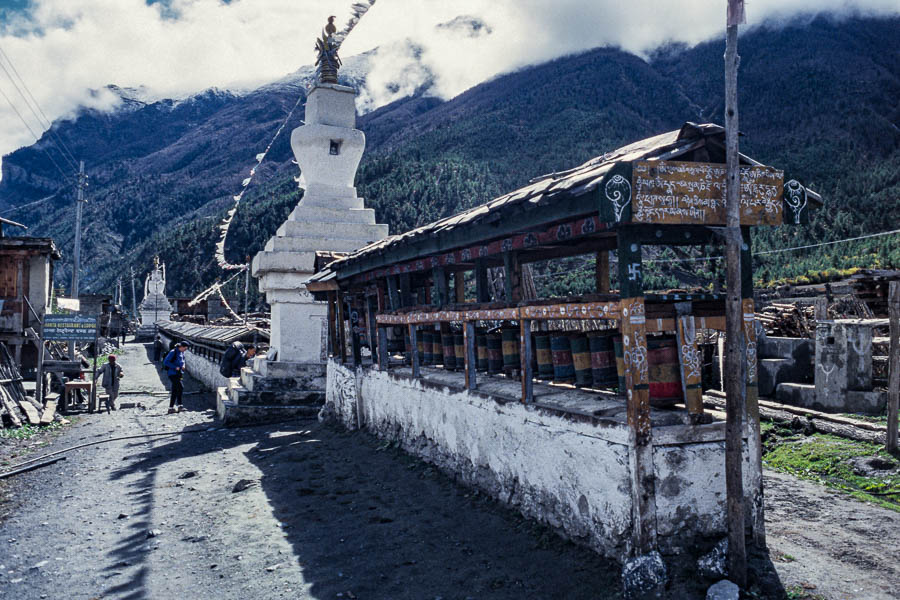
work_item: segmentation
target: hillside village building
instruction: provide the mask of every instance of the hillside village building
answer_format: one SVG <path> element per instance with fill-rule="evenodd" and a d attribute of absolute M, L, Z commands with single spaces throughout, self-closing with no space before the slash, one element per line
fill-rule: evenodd
<path fill-rule="evenodd" d="M 703 410 L 698 337 L 703 330 L 725 331 L 725 298 L 717 293 L 651 293 L 644 290 L 642 249 L 646 246 L 724 245 L 725 206 L 724 129 L 718 125 L 686 123 L 682 128 L 614 150 L 573 169 L 540 177 L 525 187 L 464 212 L 366 246 L 320 271 L 307 285 L 316 297 L 330 301 L 327 409 L 350 428 L 364 428 L 453 473 L 461 479 L 604 554 L 620 559 L 657 552 L 677 553 L 726 534 L 724 455 L 725 424 Z M 750 226 L 803 224 L 820 197 L 795 180 L 785 182 L 783 172 L 742 156 L 742 300 L 747 361 L 747 408 L 744 475 L 749 529 L 760 536 L 763 529 L 762 485 Z M 523 299 L 522 264 L 580 255 L 596 256 L 596 292 L 582 297 Z M 505 290 L 496 297 L 488 286 L 488 269 L 503 270 Z M 618 289 L 610 289 L 610 251 L 618 255 L 614 273 Z M 360 348 L 369 345 L 374 360 L 365 360 Z"/>

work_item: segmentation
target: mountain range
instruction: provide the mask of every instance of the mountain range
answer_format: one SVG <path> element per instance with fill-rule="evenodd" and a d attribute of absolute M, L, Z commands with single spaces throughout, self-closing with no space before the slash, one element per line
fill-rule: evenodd
<path fill-rule="evenodd" d="M 570 167 L 626 143 L 679 127 L 686 121 L 723 122 L 723 40 L 715 40 L 692 47 L 669 45 L 644 58 L 613 48 L 599 48 L 496 77 L 446 101 L 434 96 L 427 81 L 412 94 L 360 116 L 357 126 L 367 134 L 367 150 L 358 173 L 357 188 L 394 234 L 484 202 L 541 174 Z M 107 293 L 132 267 L 142 278 L 157 253 L 170 267 L 168 292 L 174 296 L 197 293 L 221 275 L 212 256 L 220 220 L 276 130 L 314 78 L 311 66 L 275 82 L 243 94 L 214 89 L 180 100 L 146 101 L 138 91 L 110 87 L 123 100 L 112 111 L 82 110 L 72 118 L 55 122 L 52 129 L 86 163 L 90 183 L 84 217 L 82 290 Z M 770 250 L 847 238 L 897 228 L 900 212 L 900 18 L 818 18 L 753 28 L 740 36 L 740 93 L 741 151 L 763 162 L 783 168 L 822 194 L 826 204 L 806 227 L 759 228 L 754 235 L 755 250 Z M 65 255 L 55 272 L 58 285 L 69 282 L 74 231 L 74 187 L 71 181 L 61 187 L 59 174 L 46 156 L 53 140 L 48 132 L 39 141 L 3 157 L 0 185 L 0 214 L 28 224 L 30 236 L 53 236 Z M 260 166 L 243 199 L 228 238 L 227 255 L 233 262 L 259 251 L 301 197 L 289 144 L 289 131 L 302 122 L 299 106 Z M 900 266 L 900 242 L 895 235 L 759 257 L 754 275 L 760 284 L 859 266 Z M 341 81 L 362 88 L 374 54 L 347 58 Z M 569 267 L 551 280 L 550 292 L 578 291 L 579 275 Z"/>

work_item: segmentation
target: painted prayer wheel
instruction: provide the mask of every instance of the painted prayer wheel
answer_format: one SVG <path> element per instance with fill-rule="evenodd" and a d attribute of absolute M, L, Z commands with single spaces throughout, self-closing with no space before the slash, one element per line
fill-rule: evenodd
<path fill-rule="evenodd" d="M 434 365 L 444 365 L 444 357 L 442 343 L 442 335 L 440 331 L 432 331 L 432 344 Z"/>
<path fill-rule="evenodd" d="M 614 334 L 605 332 L 593 332 L 588 334 L 589 346 L 591 357 L 591 364 L 593 383 L 595 387 L 617 387 L 618 381 L 615 353 L 613 342 Z"/>
<path fill-rule="evenodd" d="M 455 355 L 456 359 L 456 369 L 465 369 L 465 358 L 466 354 L 465 339 L 464 333 L 453 333 Z"/>
<path fill-rule="evenodd" d="M 570 342 L 575 380 L 575 385 L 579 387 L 591 387 L 593 383 L 591 368 L 591 356 L 588 339 L 585 334 L 575 334 L 570 336 Z"/>
<path fill-rule="evenodd" d="M 676 337 L 673 335 L 649 336 L 647 343 L 648 353 L 649 381 L 649 392 L 650 402 L 655 405 L 673 404 L 682 400 L 683 396 L 681 385 L 681 378 Z"/>
<path fill-rule="evenodd" d="M 488 372 L 493 374 L 501 372 L 503 367 L 502 337 L 500 333 L 487 333 Z"/>
<path fill-rule="evenodd" d="M 456 361 L 455 345 L 454 334 L 451 332 L 446 332 L 442 337 L 443 365 L 448 370 L 455 370 L 457 366 Z"/>
<path fill-rule="evenodd" d="M 563 334 L 552 335 L 550 340 L 554 373 L 553 380 L 557 382 L 570 382 L 574 380 L 575 376 L 571 345 L 569 334 L 561 333 Z"/>
<path fill-rule="evenodd" d="M 540 379 L 545 380 L 552 380 L 554 373 L 552 354 L 550 344 L 550 335 L 546 333 L 535 333 L 535 354 L 537 361 L 537 374 Z"/>
<path fill-rule="evenodd" d="M 429 330 L 422 330 L 420 333 L 420 339 L 422 340 L 423 352 L 423 364 L 428 365 L 434 365 L 435 361 L 433 345 L 434 332 Z"/>
<path fill-rule="evenodd" d="M 501 330 L 502 356 L 504 370 L 517 370 L 521 369 L 521 364 L 519 348 L 519 328 L 505 328 Z"/>
<path fill-rule="evenodd" d="M 626 384 L 622 336 L 620 335 L 615 335 L 613 339 L 615 362 L 618 381 L 618 393 L 624 395 L 626 394 Z"/>
<path fill-rule="evenodd" d="M 483 372 L 488 370 L 488 359 L 487 338 L 487 334 L 483 333 L 476 333 L 476 366 L 477 370 Z"/>

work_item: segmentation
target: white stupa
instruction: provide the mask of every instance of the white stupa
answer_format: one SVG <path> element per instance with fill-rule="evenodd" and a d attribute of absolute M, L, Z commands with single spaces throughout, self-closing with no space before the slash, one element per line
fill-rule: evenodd
<path fill-rule="evenodd" d="M 304 285 L 313 273 L 316 251 L 349 252 L 388 236 L 388 225 L 376 224 L 374 210 L 365 208 L 363 199 L 358 197 L 354 185 L 354 178 L 365 147 L 365 134 L 356 128 L 355 89 L 333 83 L 320 81 L 308 92 L 305 110 L 305 125 L 295 128 L 291 137 L 291 145 L 302 175 L 301 186 L 305 191 L 302 200 L 252 262 L 252 272 L 271 307 L 271 346 L 277 353 L 277 363 L 324 363 L 323 335 L 327 310 L 325 303 L 314 301 Z"/>
<path fill-rule="evenodd" d="M 169 321 L 173 309 L 165 295 L 165 265 L 161 264 L 157 255 L 154 260 L 154 268 L 145 280 L 144 298 L 139 306 L 141 325 L 137 333 L 137 337 L 152 337 L 156 332 L 156 324 L 161 321 Z"/>

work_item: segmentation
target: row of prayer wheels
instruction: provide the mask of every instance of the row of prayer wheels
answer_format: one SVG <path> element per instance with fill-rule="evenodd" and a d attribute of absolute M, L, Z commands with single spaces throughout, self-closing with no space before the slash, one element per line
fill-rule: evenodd
<path fill-rule="evenodd" d="M 532 366 L 536 379 L 573 384 L 578 387 L 605 389 L 616 389 L 625 394 L 624 360 L 621 336 L 613 331 L 573 332 L 532 332 Z M 650 403 L 658 405 L 675 403 L 683 399 L 677 342 L 674 335 L 660 335 L 647 337 Z M 518 327 L 505 327 L 491 331 L 477 330 L 475 338 L 476 350 L 476 371 L 492 374 L 517 374 L 521 369 L 519 333 Z M 448 370 L 462 370 L 465 366 L 465 338 L 462 332 L 445 332 L 424 328 L 418 337 L 418 349 L 420 363 L 425 366 L 442 366 Z M 409 348 L 408 333 L 405 346 Z"/>

